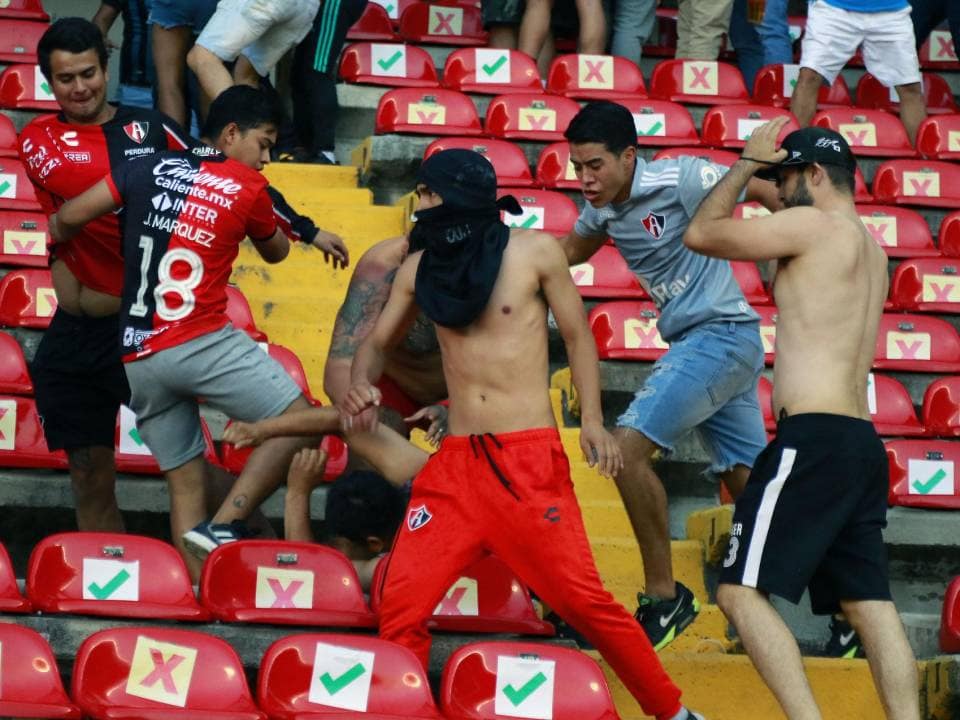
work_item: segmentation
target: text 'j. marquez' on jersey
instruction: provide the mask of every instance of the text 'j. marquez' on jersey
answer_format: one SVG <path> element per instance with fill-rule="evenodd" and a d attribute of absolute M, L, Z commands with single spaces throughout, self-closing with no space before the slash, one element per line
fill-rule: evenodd
<path fill-rule="evenodd" d="M 278 228 L 265 176 L 209 147 L 199 147 L 187 152 L 164 152 L 142 161 L 117 166 L 107 181 L 117 202 L 125 206 L 124 237 L 125 274 L 120 323 L 122 359 L 128 362 L 183 343 L 204 334 L 218 330 L 228 323 L 226 287 L 240 244 L 247 235 L 256 241 L 272 238 Z"/>

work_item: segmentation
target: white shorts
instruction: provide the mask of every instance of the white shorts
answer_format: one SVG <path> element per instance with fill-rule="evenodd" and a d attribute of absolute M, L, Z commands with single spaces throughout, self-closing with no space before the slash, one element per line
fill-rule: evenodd
<path fill-rule="evenodd" d="M 848 11 L 834 6 L 823 0 L 814 0 L 809 4 L 806 28 L 802 44 L 801 66 L 815 71 L 831 84 L 861 43 L 866 69 L 886 87 L 920 83 L 921 77 L 909 7 L 896 11 L 869 13 Z"/>
<path fill-rule="evenodd" d="M 247 58 L 260 76 L 266 76 L 289 49 L 297 45 L 309 33 L 319 8 L 319 0 L 221 0 L 209 21 L 203 29 L 196 42 L 226 62 L 233 62 L 241 53 Z"/>

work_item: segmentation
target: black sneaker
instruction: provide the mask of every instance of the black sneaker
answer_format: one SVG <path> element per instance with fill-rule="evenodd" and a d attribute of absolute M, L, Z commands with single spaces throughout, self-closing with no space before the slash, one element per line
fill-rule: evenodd
<path fill-rule="evenodd" d="M 641 593 L 637 595 L 639 606 L 634 617 L 643 628 L 655 650 L 659 651 L 675 639 L 685 628 L 691 624 L 699 612 L 700 605 L 690 590 L 681 583 L 676 582 L 676 597 L 671 600 L 661 600 Z"/>
<path fill-rule="evenodd" d="M 856 632 L 845 619 L 831 617 L 830 624 L 830 637 L 824 649 L 825 656 L 830 657 L 851 659 L 852 658 L 864 658 L 865 654 L 861 640 Z"/>
<path fill-rule="evenodd" d="M 254 536 L 254 532 L 241 520 L 235 520 L 228 524 L 214 524 L 209 521 L 202 522 L 189 531 L 183 534 L 182 538 L 185 546 L 190 553 L 202 560 L 218 546 Z"/>

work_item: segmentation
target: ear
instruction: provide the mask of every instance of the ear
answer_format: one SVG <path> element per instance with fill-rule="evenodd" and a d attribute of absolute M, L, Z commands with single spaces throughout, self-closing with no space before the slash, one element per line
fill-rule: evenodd
<path fill-rule="evenodd" d="M 624 150 L 621 154 L 621 158 L 628 163 L 635 161 L 637 154 L 637 147 L 632 145 L 624 149 Z"/>
<path fill-rule="evenodd" d="M 367 550 L 375 556 L 380 554 L 386 549 L 386 544 L 384 540 L 377 536 L 368 536 L 366 539 Z"/>
<path fill-rule="evenodd" d="M 240 133 L 239 126 L 234 122 L 230 122 L 225 126 L 221 132 L 219 145 L 225 148 L 231 146 L 239 139 Z"/>
<path fill-rule="evenodd" d="M 809 184 L 813 186 L 818 186 L 826 179 L 827 174 L 823 166 L 817 163 L 810 164 L 806 170 L 809 174 L 808 179 Z"/>

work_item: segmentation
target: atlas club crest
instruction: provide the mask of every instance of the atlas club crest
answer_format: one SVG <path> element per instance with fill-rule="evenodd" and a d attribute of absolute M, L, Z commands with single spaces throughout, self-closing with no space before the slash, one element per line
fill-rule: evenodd
<path fill-rule="evenodd" d="M 149 131 L 150 122 L 133 121 L 123 127 L 125 134 L 133 141 L 140 144 L 144 141 Z"/>

